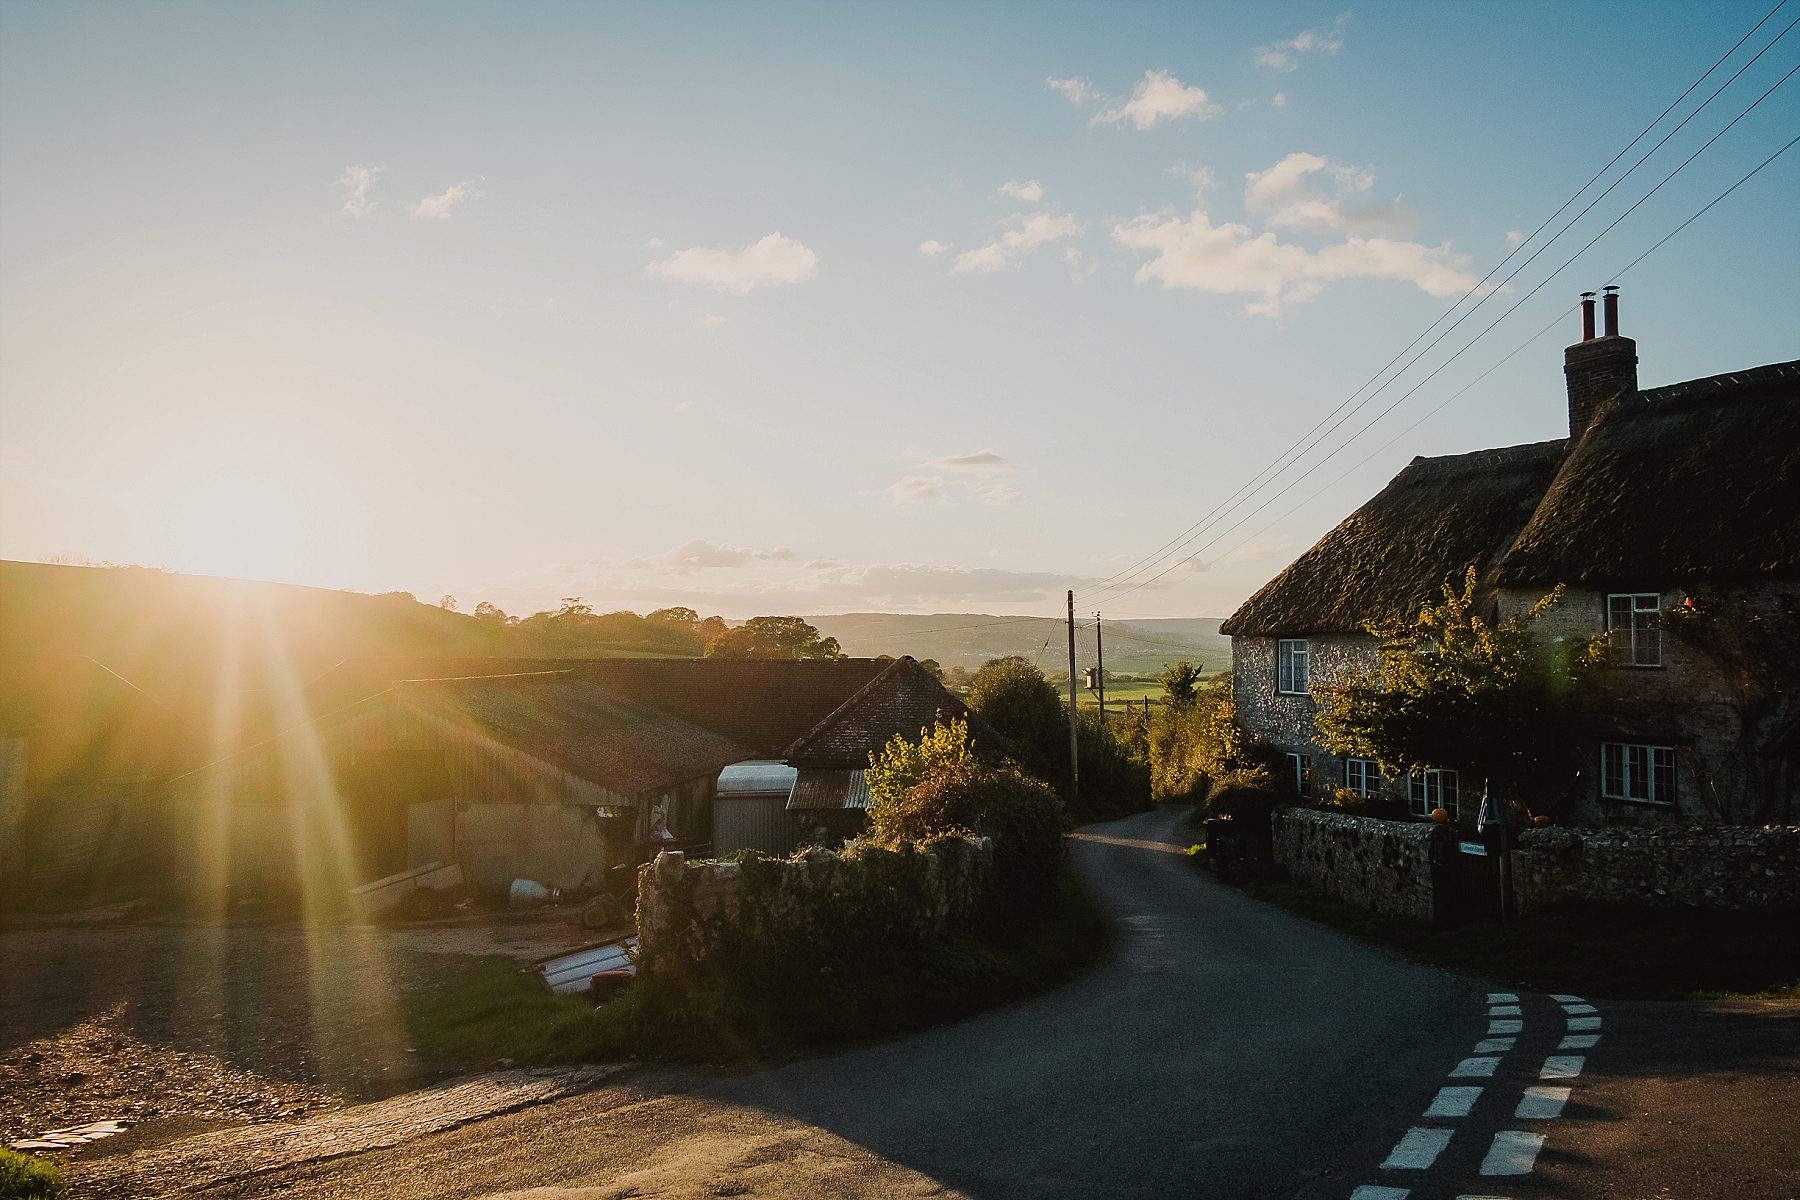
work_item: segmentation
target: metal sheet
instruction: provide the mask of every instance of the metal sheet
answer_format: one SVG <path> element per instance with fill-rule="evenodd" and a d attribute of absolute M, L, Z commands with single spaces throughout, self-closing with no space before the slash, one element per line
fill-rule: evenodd
<path fill-rule="evenodd" d="M 745 849 L 754 849 L 770 855 L 785 857 L 794 849 L 793 821 L 786 812 L 787 794 L 772 795 L 720 796 L 714 801 L 713 822 L 713 844 L 715 853 L 721 856 Z"/>
<path fill-rule="evenodd" d="M 869 805 L 869 794 L 865 773 L 861 770 L 844 770 L 801 768 L 786 806 L 790 810 L 827 810 L 866 809 Z"/>
<path fill-rule="evenodd" d="M 618 941 L 588 946 L 538 962 L 538 968 L 553 991 L 565 994 L 586 991 L 592 975 L 605 970 L 624 969 L 636 971 L 626 952 L 636 947 L 638 941 L 633 937 Z"/>
<path fill-rule="evenodd" d="M 749 760 L 724 767 L 718 776 L 717 794 L 767 794 L 780 793 L 785 797 L 792 789 L 797 773 L 796 769 L 779 760 Z"/>

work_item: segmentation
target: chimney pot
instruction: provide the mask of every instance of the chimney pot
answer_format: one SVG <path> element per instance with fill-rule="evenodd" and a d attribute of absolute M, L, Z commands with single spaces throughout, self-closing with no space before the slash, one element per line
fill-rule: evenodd
<path fill-rule="evenodd" d="M 1619 337 L 1618 300 L 1618 289 L 1616 285 L 1609 285 L 1604 289 L 1603 306 L 1605 337 Z"/>
<path fill-rule="evenodd" d="M 1610 285 L 1604 292 L 1605 336 L 1596 338 L 1594 329 L 1595 292 L 1582 293 L 1582 341 L 1565 349 L 1565 373 L 1567 381 L 1570 438 L 1578 438 L 1588 429 L 1604 405 L 1620 396 L 1634 396 L 1637 391 L 1637 358 L 1635 341 L 1618 335 L 1617 288 Z"/>
<path fill-rule="evenodd" d="M 1581 339 L 1584 342 L 1595 339 L 1595 292 L 1583 292 L 1581 296 Z"/>

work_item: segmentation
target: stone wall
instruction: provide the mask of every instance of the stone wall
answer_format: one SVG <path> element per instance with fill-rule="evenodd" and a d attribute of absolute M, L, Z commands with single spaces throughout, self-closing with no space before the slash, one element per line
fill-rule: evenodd
<path fill-rule="evenodd" d="M 1695 826 L 1674 828 L 1536 829 L 1521 832 L 1514 855 L 1516 891 L 1520 912 L 1538 911 L 1560 902 L 1579 901 L 1720 909 L 1800 906 L 1800 827 Z"/>
<path fill-rule="evenodd" d="M 1300 808 L 1283 808 L 1272 814 L 1272 832 L 1275 861 L 1296 881 L 1381 914 L 1431 921 L 1440 916 L 1443 876 L 1455 847 L 1451 828 L 1432 824 L 1386 821 Z"/>
<path fill-rule="evenodd" d="M 686 862 L 680 853 L 665 852 L 641 869 L 638 916 L 641 970 L 654 975 L 683 975 L 703 966 L 742 963 L 775 967 L 820 966 L 903 950 L 931 936 L 972 922 L 981 913 L 993 867 L 992 839 L 945 839 L 926 849 L 905 848 L 897 852 L 859 845 L 841 855 L 819 848 L 785 860 L 748 855 L 741 861 Z"/>

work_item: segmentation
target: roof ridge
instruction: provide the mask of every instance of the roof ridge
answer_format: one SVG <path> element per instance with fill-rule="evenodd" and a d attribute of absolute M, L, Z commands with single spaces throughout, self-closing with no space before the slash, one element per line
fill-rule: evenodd
<path fill-rule="evenodd" d="M 810 729 L 783 749 L 781 756 L 784 760 L 790 759 L 812 738 L 834 723 L 840 715 L 849 711 L 879 683 L 899 668 L 902 663 L 910 662 L 917 666 L 917 662 L 909 655 L 902 655 L 879 672 L 854 693 L 847 698 Z"/>

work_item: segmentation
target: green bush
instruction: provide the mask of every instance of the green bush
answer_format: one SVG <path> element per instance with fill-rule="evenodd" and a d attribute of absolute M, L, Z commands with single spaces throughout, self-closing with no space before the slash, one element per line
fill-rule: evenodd
<path fill-rule="evenodd" d="M 1022 656 L 1008 656 L 989 660 L 975 673 L 967 697 L 969 708 L 1010 741 L 1023 768 L 1055 784 L 1066 785 L 1068 773 L 1068 720 L 1065 702 L 1035 664 Z"/>
<path fill-rule="evenodd" d="M 1005 879 L 1003 885 L 1053 877 L 1062 856 L 1067 822 L 1062 802 L 1052 788 L 1015 770 L 963 766 L 932 774 L 909 790 L 902 803 L 872 823 L 873 840 L 892 847 L 907 842 L 925 844 L 949 836 L 988 836 L 994 840 L 996 860 Z"/>
<path fill-rule="evenodd" d="M 1139 722 L 1128 718 L 1112 717 L 1103 725 L 1096 710 L 1083 710 L 1079 713 L 1078 734 L 1079 740 L 1080 790 L 1070 806 L 1077 821 L 1103 820 L 1148 809 L 1151 805 L 1150 765 L 1133 743 Z M 1065 722 L 1063 737 L 1066 755 L 1067 730 Z"/>
<path fill-rule="evenodd" d="M 69 1188 L 61 1168 L 54 1162 L 0 1146 L 0 1200 L 61 1200 L 69 1195 Z"/>
<path fill-rule="evenodd" d="M 1320 801 L 1318 807 L 1322 810 L 1341 812 L 1345 814 L 1384 820 L 1406 820 L 1408 816 L 1406 806 L 1396 799 L 1379 794 L 1362 795 L 1349 788 L 1338 788 L 1327 798 Z"/>
<path fill-rule="evenodd" d="M 1189 681 L 1177 677 L 1164 705 L 1151 716 L 1147 737 L 1153 799 L 1200 804 L 1205 801 L 1214 781 L 1237 766 L 1242 749 L 1242 736 L 1235 723 L 1235 707 L 1227 682 L 1195 690 Z"/>

